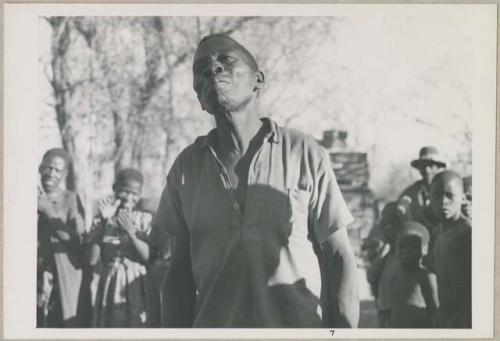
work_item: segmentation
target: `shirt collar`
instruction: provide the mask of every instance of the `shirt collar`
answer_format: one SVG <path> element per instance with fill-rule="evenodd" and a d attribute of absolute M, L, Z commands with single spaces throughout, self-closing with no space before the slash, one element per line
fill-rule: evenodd
<path fill-rule="evenodd" d="M 280 142 L 280 138 L 279 131 L 277 123 L 273 120 L 267 117 L 262 117 L 261 120 L 267 127 L 268 131 L 263 139 L 267 139 L 269 142 L 278 143 Z"/>
<path fill-rule="evenodd" d="M 280 143 L 280 138 L 279 131 L 277 123 L 273 120 L 267 117 L 260 118 L 264 124 L 267 131 L 263 139 L 273 143 Z M 213 128 L 207 135 L 198 137 L 195 141 L 195 144 L 201 148 L 203 148 L 215 145 L 215 141 L 217 132 L 216 128 Z"/>

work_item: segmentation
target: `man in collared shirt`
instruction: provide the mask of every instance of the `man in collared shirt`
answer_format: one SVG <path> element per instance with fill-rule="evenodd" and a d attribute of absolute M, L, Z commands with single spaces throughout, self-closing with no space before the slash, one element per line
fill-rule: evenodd
<path fill-rule="evenodd" d="M 164 232 L 173 237 L 173 257 L 165 288 L 168 327 L 357 327 L 359 307 L 355 260 L 345 229 L 352 219 L 341 194 L 329 161 L 328 154 L 311 139 L 297 132 L 281 128 L 270 119 L 261 117 L 259 106 L 259 93 L 264 84 L 264 77 L 253 57 L 243 46 L 228 36 L 216 34 L 203 39 L 196 50 L 193 67 L 193 85 L 203 110 L 214 116 L 217 127 L 206 136 L 200 137 L 180 154 L 171 168 L 153 224 L 153 241 L 164 240 L 159 236 Z"/>

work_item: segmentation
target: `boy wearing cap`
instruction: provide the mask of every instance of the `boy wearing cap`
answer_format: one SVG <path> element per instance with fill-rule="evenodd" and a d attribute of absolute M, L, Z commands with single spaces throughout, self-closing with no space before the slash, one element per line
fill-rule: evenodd
<path fill-rule="evenodd" d="M 433 247 L 435 269 L 439 291 L 440 313 L 439 323 L 441 328 L 471 328 L 471 221 L 460 213 L 464 195 L 462 178 L 456 173 L 452 171 L 444 171 L 436 176 L 432 182 L 431 189 L 431 203 L 434 210 L 439 216 L 441 220 L 441 224 L 437 226 L 437 236 Z"/>
<path fill-rule="evenodd" d="M 421 224 L 414 222 L 406 222 L 402 224 L 397 243 L 397 257 L 400 264 L 392 281 L 390 293 L 392 306 L 390 324 L 392 328 L 431 328 L 436 326 L 436 311 L 438 306 L 437 287 L 435 275 L 422 265 L 422 257 L 427 253 L 430 236 L 426 228 Z"/>
<path fill-rule="evenodd" d="M 433 146 L 426 146 L 421 148 L 418 159 L 412 161 L 411 166 L 419 170 L 423 179 L 416 182 L 404 190 L 397 202 L 398 209 L 398 213 L 402 221 L 414 221 L 419 222 L 426 226 L 432 235 L 432 227 L 436 225 L 439 221 L 430 207 L 430 201 L 429 188 L 434 176 L 442 171 L 446 168 L 446 164 L 442 159 L 437 148 Z"/>
<path fill-rule="evenodd" d="M 379 226 L 386 241 L 389 245 L 389 252 L 378 259 L 374 260 L 367 272 L 367 278 L 373 290 L 375 296 L 378 315 L 378 324 L 380 328 L 386 328 L 390 327 L 391 308 L 391 283 L 399 267 L 399 262 L 396 255 L 396 242 L 400 228 L 400 222 L 396 212 L 396 205 L 393 201 L 386 204 L 382 211 Z"/>

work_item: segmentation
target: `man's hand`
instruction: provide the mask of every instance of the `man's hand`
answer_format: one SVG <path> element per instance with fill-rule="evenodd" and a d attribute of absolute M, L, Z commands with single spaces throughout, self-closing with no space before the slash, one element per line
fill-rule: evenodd
<path fill-rule="evenodd" d="M 129 211 L 125 210 L 120 210 L 117 215 L 117 221 L 120 227 L 121 228 L 131 237 L 135 236 L 136 230 L 135 223 L 133 219 L 132 215 Z"/>
<path fill-rule="evenodd" d="M 120 200 L 115 200 L 113 203 L 113 198 L 109 197 L 102 199 L 98 202 L 98 206 L 101 216 L 106 220 L 114 216 L 121 202 Z"/>
<path fill-rule="evenodd" d="M 397 201 L 396 209 L 396 213 L 401 220 L 403 221 L 407 221 L 411 220 L 411 212 L 410 210 L 412 201 L 411 197 L 410 197 L 406 195 Z"/>
<path fill-rule="evenodd" d="M 328 283 L 326 283 L 329 293 L 330 304 L 332 312 L 330 327 L 345 328 L 356 328 L 358 325 L 360 308 L 359 303 L 358 281 L 356 260 L 350 244 L 348 236 L 345 228 L 340 228 L 324 241 L 323 246 L 326 262 Z"/>

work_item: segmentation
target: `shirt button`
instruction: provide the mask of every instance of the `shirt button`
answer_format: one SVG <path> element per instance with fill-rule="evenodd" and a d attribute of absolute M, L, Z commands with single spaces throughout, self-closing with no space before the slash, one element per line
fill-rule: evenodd
<path fill-rule="evenodd" d="M 235 211 L 236 210 L 239 210 L 240 207 L 238 203 L 234 203 L 233 207 Z"/>

